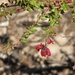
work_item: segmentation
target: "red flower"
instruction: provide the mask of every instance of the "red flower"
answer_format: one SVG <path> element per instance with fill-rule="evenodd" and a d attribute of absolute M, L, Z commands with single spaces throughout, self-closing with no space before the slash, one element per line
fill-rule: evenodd
<path fill-rule="evenodd" d="M 68 6 L 73 6 L 73 3 L 68 3 Z"/>
<path fill-rule="evenodd" d="M 41 51 L 41 56 L 45 56 L 44 57 L 46 56 L 46 51 L 47 50 L 43 49 Z"/>
<path fill-rule="evenodd" d="M 47 44 L 53 44 L 55 43 L 51 40 L 49 40 L 48 39 Z"/>
<path fill-rule="evenodd" d="M 44 44 L 40 43 L 42 44 L 40 44 L 35 47 L 37 51 L 38 49 L 38 51 L 43 48 L 44 48 Z"/>
<path fill-rule="evenodd" d="M 57 4 L 56 2 L 55 7 L 59 8 L 61 6 L 58 2 Z"/>
<path fill-rule="evenodd" d="M 48 48 L 43 44 L 42 43 L 40 44 L 35 47 L 37 51 L 38 49 L 38 51 L 41 50 L 40 54 L 41 52 L 41 56 L 45 56 L 43 57 L 47 56 L 51 56 L 51 52 L 50 52 L 49 48 Z M 52 43 L 52 42 L 51 41 L 51 43 Z"/>
<path fill-rule="evenodd" d="M 41 49 L 41 56 L 47 56 L 45 55 L 51 56 L 51 53 L 49 49 L 47 48 L 43 49 Z"/>

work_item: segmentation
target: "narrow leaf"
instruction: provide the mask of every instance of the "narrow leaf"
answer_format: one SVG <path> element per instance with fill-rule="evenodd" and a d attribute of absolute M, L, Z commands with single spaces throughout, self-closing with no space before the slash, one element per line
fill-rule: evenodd
<path fill-rule="evenodd" d="M 21 40 L 21 42 L 25 44 L 29 42 L 28 41 L 26 38 L 25 40 Z"/>
<path fill-rule="evenodd" d="M 42 19 L 40 20 L 46 20 L 46 17 L 44 16 L 40 18 Z"/>

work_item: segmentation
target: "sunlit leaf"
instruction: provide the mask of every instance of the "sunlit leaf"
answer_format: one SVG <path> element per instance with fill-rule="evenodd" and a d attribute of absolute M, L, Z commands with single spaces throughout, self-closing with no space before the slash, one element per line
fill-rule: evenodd
<path fill-rule="evenodd" d="M 55 34 L 55 31 L 54 30 L 50 30 L 49 34 Z"/>
<path fill-rule="evenodd" d="M 31 32 L 33 32 L 33 33 L 37 31 L 37 29 L 32 29 Z"/>
<path fill-rule="evenodd" d="M 47 19 L 44 15 L 42 18 L 41 16 L 41 20 L 46 20 Z"/>
<path fill-rule="evenodd" d="M 25 44 L 28 43 L 28 40 L 24 39 L 26 40 L 21 40 L 21 42 Z"/>

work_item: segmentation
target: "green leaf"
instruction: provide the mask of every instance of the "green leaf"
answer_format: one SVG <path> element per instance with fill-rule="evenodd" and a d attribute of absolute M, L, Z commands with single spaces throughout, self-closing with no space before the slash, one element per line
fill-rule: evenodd
<path fill-rule="evenodd" d="M 43 30 L 46 31 L 48 30 L 48 27 L 43 27 Z"/>
<path fill-rule="evenodd" d="M 50 25 L 51 26 L 56 26 L 57 24 L 56 18 L 51 16 L 49 19 Z"/>
<path fill-rule="evenodd" d="M 40 9 L 43 15 L 44 11 L 44 8 L 40 8 Z"/>
<path fill-rule="evenodd" d="M 56 32 L 54 30 L 50 30 L 49 34 L 54 34 Z"/>
<path fill-rule="evenodd" d="M 7 16 L 4 17 L 8 20 L 9 20 L 9 17 Z"/>
<path fill-rule="evenodd" d="M 42 26 L 42 24 L 41 23 L 37 23 L 36 26 L 37 27 Z"/>
<path fill-rule="evenodd" d="M 46 34 L 42 34 L 43 37 L 46 37 Z"/>
<path fill-rule="evenodd" d="M 38 30 L 36 29 L 32 29 L 31 32 L 34 33 Z"/>
<path fill-rule="evenodd" d="M 6 46 L 10 45 L 10 44 L 9 40 L 6 44 Z"/>
<path fill-rule="evenodd" d="M 54 20 L 53 22 L 50 22 L 50 26 L 54 26 L 55 24 Z"/>
<path fill-rule="evenodd" d="M 28 38 L 29 36 L 29 34 L 27 34 L 23 37 Z"/>
<path fill-rule="evenodd" d="M 37 3 L 37 0 L 34 0 L 30 1 L 30 4 L 38 8 L 40 7 L 40 4 Z"/>
<path fill-rule="evenodd" d="M 69 8 L 66 2 L 62 2 L 61 9 L 66 10 L 70 9 Z"/>
<path fill-rule="evenodd" d="M 51 16 L 50 15 L 49 21 L 52 22 L 53 21 L 53 17 Z"/>
<path fill-rule="evenodd" d="M 34 10 L 28 6 L 27 9 L 30 13 L 31 12 Z"/>
<path fill-rule="evenodd" d="M 45 3 L 41 2 L 41 6 L 44 6 L 44 4 Z"/>
<path fill-rule="evenodd" d="M 28 34 L 31 35 L 33 33 L 29 30 L 28 29 Z"/>
<path fill-rule="evenodd" d="M 4 10 L 2 12 L 1 10 L 1 14 L 4 16 L 6 16 L 6 14 Z"/>
<path fill-rule="evenodd" d="M 44 15 L 42 18 L 41 16 L 41 20 L 44 20 L 42 21 L 46 20 L 46 18 Z"/>
<path fill-rule="evenodd" d="M 25 44 L 29 42 L 28 41 L 26 38 L 25 40 L 21 40 L 21 42 Z"/>
<path fill-rule="evenodd" d="M 8 9 L 9 14 L 10 13 L 14 13 L 16 11 L 13 9 Z"/>

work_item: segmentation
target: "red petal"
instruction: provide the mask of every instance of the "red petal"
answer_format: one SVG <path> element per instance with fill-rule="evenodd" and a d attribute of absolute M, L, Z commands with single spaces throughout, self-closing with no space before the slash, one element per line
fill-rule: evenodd
<path fill-rule="evenodd" d="M 43 50 L 42 48 L 41 52 L 41 56 L 46 56 L 46 50 Z"/>
<path fill-rule="evenodd" d="M 49 56 L 51 56 L 51 53 L 49 49 L 47 47 L 46 52 L 46 54 Z"/>
<path fill-rule="evenodd" d="M 57 7 L 60 7 L 60 5 L 61 4 L 57 3 L 56 2 L 55 7 L 59 8 Z"/>
<path fill-rule="evenodd" d="M 55 43 L 51 40 L 49 40 L 48 39 L 47 44 L 53 44 Z"/>
<path fill-rule="evenodd" d="M 73 6 L 73 3 L 68 3 L 68 6 Z"/>
<path fill-rule="evenodd" d="M 44 47 L 44 44 L 40 43 L 42 44 L 40 44 L 35 47 L 37 49 L 35 50 L 39 50 L 38 51 Z"/>

